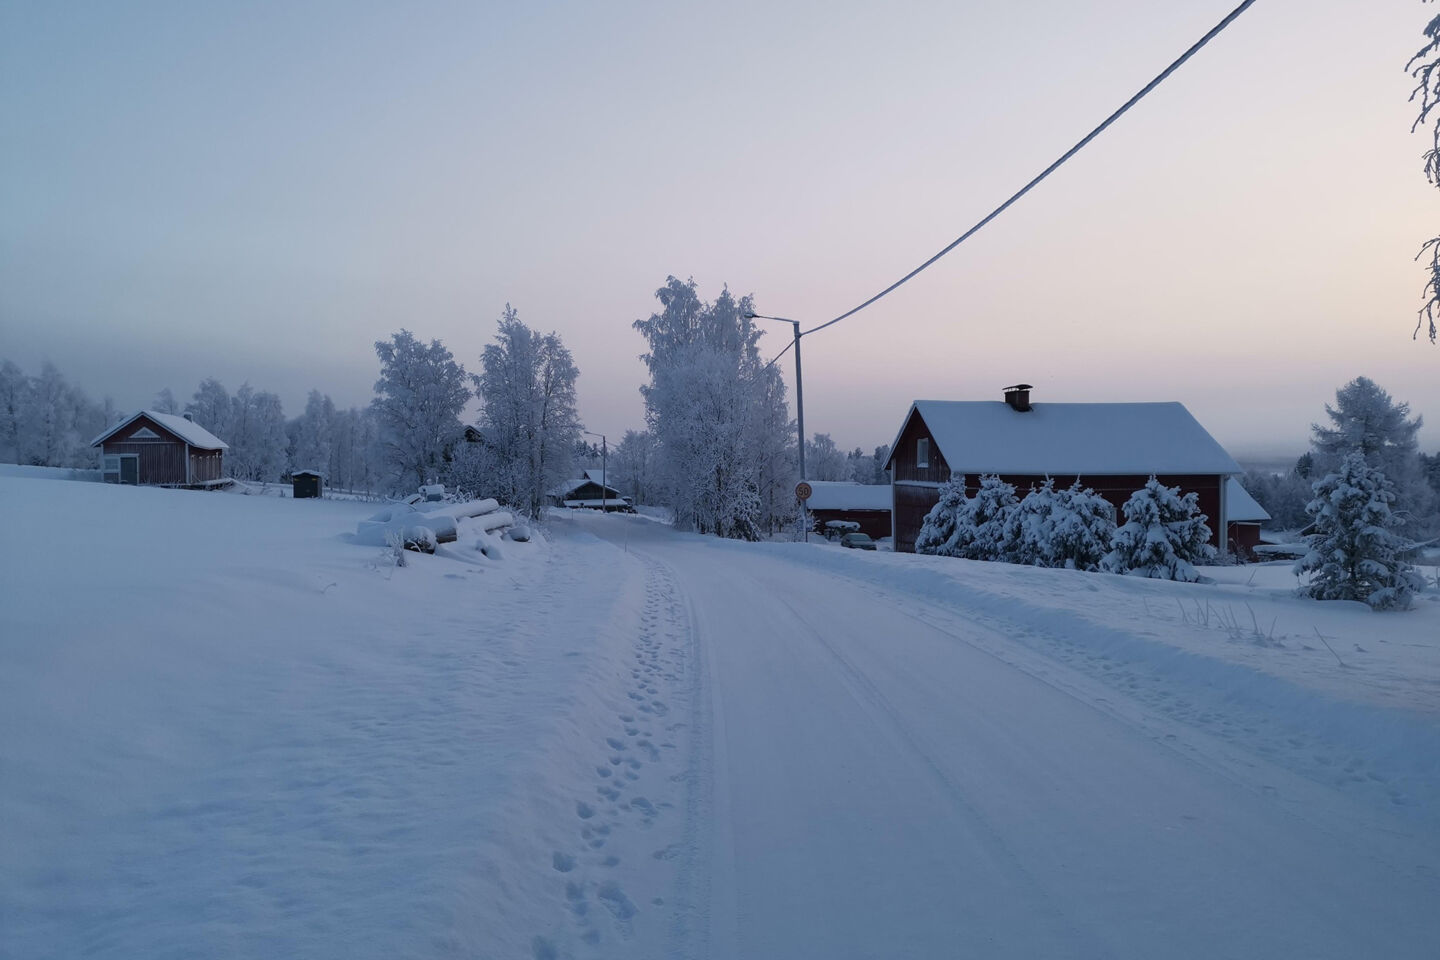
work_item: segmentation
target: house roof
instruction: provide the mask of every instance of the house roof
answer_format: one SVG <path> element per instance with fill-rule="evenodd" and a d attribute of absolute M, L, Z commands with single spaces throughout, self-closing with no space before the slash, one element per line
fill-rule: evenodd
<path fill-rule="evenodd" d="M 1244 488 L 1238 480 L 1232 477 L 1226 480 L 1225 501 L 1226 522 L 1261 522 L 1270 520 L 1271 516 Z"/>
<path fill-rule="evenodd" d="M 1225 475 L 1242 473 L 1241 468 L 1181 403 L 1033 403 L 1029 411 L 1018 412 L 1002 401 L 914 401 L 892 446 L 891 460 L 905 428 L 916 414 L 921 416 L 953 473 L 1069 476 L 1073 475 L 1186 474 Z"/>
<path fill-rule="evenodd" d="M 601 481 L 588 476 L 592 473 L 603 476 L 602 471 L 598 470 L 586 470 L 584 476 L 566 481 L 549 491 L 550 496 L 566 498 L 575 491 L 588 484 L 595 484 L 604 488 L 609 493 L 614 495 L 608 499 L 617 499 L 621 496 L 618 488 L 604 484 Z"/>
<path fill-rule="evenodd" d="M 806 501 L 806 508 L 812 510 L 892 510 L 891 489 L 888 483 L 883 485 L 869 485 L 852 482 L 832 481 L 808 481 L 813 491 L 811 498 Z"/>
<path fill-rule="evenodd" d="M 606 485 L 606 472 L 604 469 L 592 468 L 588 468 L 583 471 L 584 478 L 602 485 Z"/>
<path fill-rule="evenodd" d="M 160 413 L 152 410 L 141 410 L 104 432 L 93 440 L 89 446 L 95 447 L 139 418 L 144 417 L 149 419 L 192 446 L 210 450 L 228 450 L 228 444 L 216 437 L 193 421 L 178 415 Z"/>

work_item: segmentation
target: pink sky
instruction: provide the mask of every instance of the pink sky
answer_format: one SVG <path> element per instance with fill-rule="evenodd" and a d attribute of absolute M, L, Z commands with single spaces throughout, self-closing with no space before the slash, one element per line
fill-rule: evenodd
<path fill-rule="evenodd" d="M 92 393 L 137 407 L 167 384 L 184 397 L 204 375 L 279 391 L 293 416 L 313 386 L 344 404 L 366 403 L 377 370 L 371 344 L 402 326 L 443 341 L 472 367 L 507 300 L 532 327 L 559 330 L 581 367 L 581 411 L 589 427 L 614 435 L 641 426 L 642 339 L 630 328 L 669 273 L 755 295 L 760 311 L 819 323 L 863 300 L 939 249 L 1051 161 L 1233 7 L 1233 1 L 1044 3 L 629 5 L 552 7 L 280 5 L 240 14 L 203 7 L 6 7 L 0 23 L 0 207 L 0 354 L 33 369 L 47 356 Z M 1430 418 L 1421 445 L 1440 449 L 1440 349 L 1410 340 L 1424 276 L 1411 257 L 1440 227 L 1440 193 L 1425 184 L 1404 65 L 1434 9 L 1412 0 L 1264 0 L 1113 129 L 979 236 L 883 303 L 805 342 L 807 425 L 849 447 L 887 443 L 913 398 L 991 399 L 1017 379 L 1036 384 L 1036 400 L 1181 400 L 1237 455 L 1299 452 L 1337 385 L 1365 374 Z"/>

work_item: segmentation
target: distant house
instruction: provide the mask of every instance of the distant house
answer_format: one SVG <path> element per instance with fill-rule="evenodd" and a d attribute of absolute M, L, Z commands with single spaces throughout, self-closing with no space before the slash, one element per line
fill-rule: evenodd
<path fill-rule="evenodd" d="M 623 497 L 618 489 L 607 484 L 604 471 L 597 469 L 586 469 L 581 477 L 569 481 L 549 492 L 552 505 L 628 511 L 633 509 L 628 498 Z"/>
<path fill-rule="evenodd" d="M 1227 478 L 1225 502 L 1225 513 L 1227 521 L 1227 536 L 1230 549 L 1245 558 L 1253 557 L 1255 548 L 1260 544 L 1260 525 L 1271 518 L 1267 511 L 1248 493 L 1236 478 Z"/>
<path fill-rule="evenodd" d="M 103 479 L 109 483 L 176 486 L 208 486 L 223 482 L 223 455 L 228 445 L 185 416 L 142 410 L 101 434 L 90 445 L 101 450 Z"/>
<path fill-rule="evenodd" d="M 895 551 L 911 552 L 925 516 L 938 499 L 940 485 L 956 474 L 964 476 L 968 494 L 974 494 L 982 475 L 995 474 L 1016 487 L 1019 496 L 1052 477 L 1057 486 L 1068 486 L 1076 480 L 1100 494 L 1115 507 L 1120 521 L 1124 502 L 1153 475 L 1168 486 L 1197 494 L 1201 511 L 1209 518 L 1213 544 L 1218 545 L 1227 510 L 1228 478 L 1243 471 L 1181 403 L 1030 403 L 1030 385 L 1006 388 L 1004 401 L 915 401 L 902 422 L 886 466 L 892 470 L 892 519 Z"/>
<path fill-rule="evenodd" d="M 813 491 L 805 505 L 814 522 L 814 529 L 823 533 L 825 523 L 832 521 L 848 521 L 858 523 L 860 531 L 874 538 L 891 536 L 891 516 L 892 494 L 890 485 L 870 485 L 851 482 L 829 481 L 808 481 Z"/>

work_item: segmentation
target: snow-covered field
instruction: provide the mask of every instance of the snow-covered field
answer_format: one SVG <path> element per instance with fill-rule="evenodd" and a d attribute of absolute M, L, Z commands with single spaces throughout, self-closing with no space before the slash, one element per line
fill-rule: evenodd
<path fill-rule="evenodd" d="M 1288 566 L 1208 568 L 1216 584 L 1184 585 L 787 543 L 741 544 L 681 535 L 643 517 L 562 513 L 533 541 L 482 557 L 471 535 L 402 567 L 348 536 L 375 505 L 133 488 L 0 475 L 0 957 L 619 957 L 1433 957 L 1440 930 L 1440 600 L 1432 589 L 1405 615 L 1294 599 Z"/>

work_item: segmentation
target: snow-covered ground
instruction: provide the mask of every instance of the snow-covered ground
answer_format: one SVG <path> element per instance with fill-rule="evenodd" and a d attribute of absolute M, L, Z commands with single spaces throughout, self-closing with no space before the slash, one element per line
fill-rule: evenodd
<path fill-rule="evenodd" d="M 482 557 L 471 534 L 402 568 L 348 536 L 374 505 L 0 478 L 0 955 L 408 957 L 1433 957 L 1440 920 L 1440 603 L 1432 590 L 1404 615 L 1294 599 L 1288 566 L 1207 568 L 1215 584 L 1183 585 L 790 543 L 740 544 L 678 534 L 643 517 L 560 512 L 534 541 Z"/>

